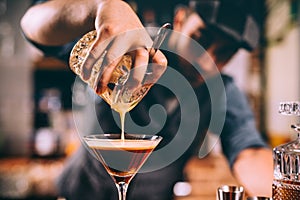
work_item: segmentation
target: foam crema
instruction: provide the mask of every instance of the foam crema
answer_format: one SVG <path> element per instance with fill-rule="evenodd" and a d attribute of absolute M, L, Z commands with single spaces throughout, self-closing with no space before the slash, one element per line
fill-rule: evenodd
<path fill-rule="evenodd" d="M 153 149 L 157 146 L 158 142 L 157 141 L 149 140 L 139 140 L 133 139 L 135 140 L 129 139 L 122 140 L 120 139 L 85 139 L 86 144 L 91 148 L 104 149 L 116 149 L 133 150 L 152 149 Z"/>

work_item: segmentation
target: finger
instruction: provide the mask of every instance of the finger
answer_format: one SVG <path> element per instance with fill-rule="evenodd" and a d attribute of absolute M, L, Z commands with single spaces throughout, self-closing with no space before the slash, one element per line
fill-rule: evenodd
<path fill-rule="evenodd" d="M 145 34 L 144 29 L 135 29 L 137 30 L 128 31 L 120 34 L 110 43 L 102 66 L 105 68 L 98 78 L 97 89 L 96 87 L 96 92 L 100 94 L 105 91 L 114 71 L 122 57 L 122 56 L 126 54 L 133 49 L 134 54 L 135 58 L 134 57 L 135 62 L 134 66 L 131 66 L 131 63 L 123 63 L 128 70 L 129 71 L 132 67 L 134 68 L 138 66 L 142 66 L 147 66 L 148 62 L 148 51 L 144 48 L 138 47 L 146 44 L 144 43 L 150 40 L 142 39 L 150 36 L 146 35 L 146 36 L 140 34 Z M 131 73 L 132 82 L 141 83 L 143 79 L 146 69 L 143 69 L 137 70 Z M 135 81 L 132 80 L 135 79 Z"/>
<path fill-rule="evenodd" d="M 128 52 L 133 51 L 135 58 L 134 57 L 135 63 L 133 68 L 137 67 L 142 66 L 147 66 L 149 59 L 148 51 L 143 47 L 147 46 L 151 46 L 152 41 L 145 29 L 134 29 L 136 30 L 127 31 L 120 34 L 111 42 L 107 48 L 107 53 L 103 62 L 104 69 L 102 74 L 98 77 L 98 81 L 97 85 L 96 92 L 102 94 L 100 93 L 104 92 L 110 80 L 111 80 L 112 74 L 118 63 L 121 59 L 123 55 L 127 54 Z M 145 73 L 146 67 L 144 67 L 144 71 L 142 68 L 138 71 L 131 73 L 131 77 L 137 81 L 137 82 L 141 83 L 143 79 Z M 132 66 L 128 66 L 125 64 L 129 71 Z"/>
<path fill-rule="evenodd" d="M 127 31 L 117 35 L 111 43 L 110 43 L 104 65 L 108 65 L 114 61 L 115 59 L 120 57 L 123 55 L 127 54 L 128 52 L 132 52 L 143 47 L 149 47 L 152 45 L 152 41 L 145 29 L 135 29 L 133 30 Z"/>
<path fill-rule="evenodd" d="M 112 76 L 117 67 L 121 67 L 118 65 L 123 65 L 127 68 L 128 72 L 131 68 L 130 75 L 130 79 L 126 83 L 128 89 L 133 89 L 139 86 L 142 82 L 146 72 L 149 59 L 148 52 L 145 48 L 140 48 L 135 51 L 131 52 L 131 56 L 134 52 L 135 59 L 134 66 L 132 67 L 130 62 L 129 62 L 122 56 L 116 59 L 115 59 L 108 64 L 104 66 L 104 68 L 103 73 L 99 75 L 97 82 L 96 93 L 101 94 L 107 89 L 107 86 L 110 81 L 112 81 Z M 121 74 L 117 74 L 117 76 L 119 75 Z"/>
<path fill-rule="evenodd" d="M 145 74 L 146 74 L 149 61 L 149 53 L 147 49 L 145 48 L 139 48 L 134 52 L 135 54 L 134 64 L 133 67 L 134 67 L 130 73 L 130 80 L 132 80 L 132 87 L 138 87 L 143 81 Z"/>
<path fill-rule="evenodd" d="M 96 85 L 95 89 L 96 93 L 101 94 L 106 90 L 107 86 L 111 80 L 112 78 L 113 73 L 116 68 L 121 60 L 122 60 L 122 56 L 127 52 L 128 46 L 128 40 L 124 39 L 123 35 L 125 34 L 123 33 L 114 38 L 111 42 L 107 47 L 106 52 L 101 68 L 101 73 L 98 75 L 97 80 L 95 84 Z M 130 70 L 131 66 L 125 66 L 128 67 L 128 71 Z"/>
<path fill-rule="evenodd" d="M 168 63 L 167 59 L 163 53 L 159 50 L 154 54 L 154 56 L 152 58 L 152 62 L 157 64 L 164 68 L 166 68 L 166 67 Z"/>
<path fill-rule="evenodd" d="M 121 57 L 118 58 L 112 61 L 108 64 L 102 66 L 103 68 L 102 73 L 99 74 L 96 81 L 96 87 L 94 88 L 96 93 L 98 94 L 102 94 L 107 88 L 112 76 L 113 72 L 121 60 L 123 58 Z"/>
<path fill-rule="evenodd" d="M 157 81 L 159 77 L 163 74 L 167 67 L 168 62 L 167 59 L 163 53 L 159 50 L 158 50 L 153 57 L 152 60 L 151 66 L 153 74 L 152 75 L 152 79 L 155 83 Z"/>
<path fill-rule="evenodd" d="M 100 58 L 104 56 L 103 54 L 105 51 L 105 50 L 111 42 L 113 40 L 110 38 L 106 38 L 101 36 L 101 34 L 100 34 L 95 41 L 89 50 L 85 59 L 82 66 L 82 70 L 81 75 L 84 80 L 88 80 L 90 78 L 92 70 L 95 64 L 99 59 Z"/>

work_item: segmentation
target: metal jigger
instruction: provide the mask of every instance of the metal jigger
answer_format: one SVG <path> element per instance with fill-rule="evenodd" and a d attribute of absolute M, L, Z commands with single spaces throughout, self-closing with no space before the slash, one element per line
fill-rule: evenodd
<path fill-rule="evenodd" d="M 217 189 L 217 199 L 220 200 L 243 200 L 244 196 L 244 188 L 241 186 L 233 186 L 223 185 Z"/>

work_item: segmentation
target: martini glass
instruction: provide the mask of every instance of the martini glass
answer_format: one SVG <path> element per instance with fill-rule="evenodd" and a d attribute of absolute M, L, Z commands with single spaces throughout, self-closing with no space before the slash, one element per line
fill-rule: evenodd
<path fill-rule="evenodd" d="M 127 134 L 124 140 L 120 139 L 120 134 L 98 134 L 94 135 L 83 136 L 83 139 L 90 152 L 100 161 L 108 173 L 112 178 L 118 190 L 119 196 L 119 200 L 126 200 L 126 194 L 128 186 L 130 182 L 145 162 L 149 156 L 162 139 L 162 137 L 153 135 L 141 135 Z"/>

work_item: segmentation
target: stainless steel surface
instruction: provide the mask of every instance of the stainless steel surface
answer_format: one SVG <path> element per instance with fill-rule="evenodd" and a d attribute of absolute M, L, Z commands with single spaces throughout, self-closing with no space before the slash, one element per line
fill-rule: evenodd
<path fill-rule="evenodd" d="M 167 34 L 167 29 L 170 29 L 171 28 L 171 24 L 170 23 L 166 23 L 162 26 L 161 26 L 157 33 L 157 34 L 154 39 L 152 46 L 149 51 L 150 58 L 151 56 L 152 58 L 160 47 L 164 40 Z"/>
<path fill-rule="evenodd" d="M 224 185 L 217 189 L 217 199 L 220 200 L 243 200 L 244 196 L 244 188 L 240 186 L 236 186 Z"/>

